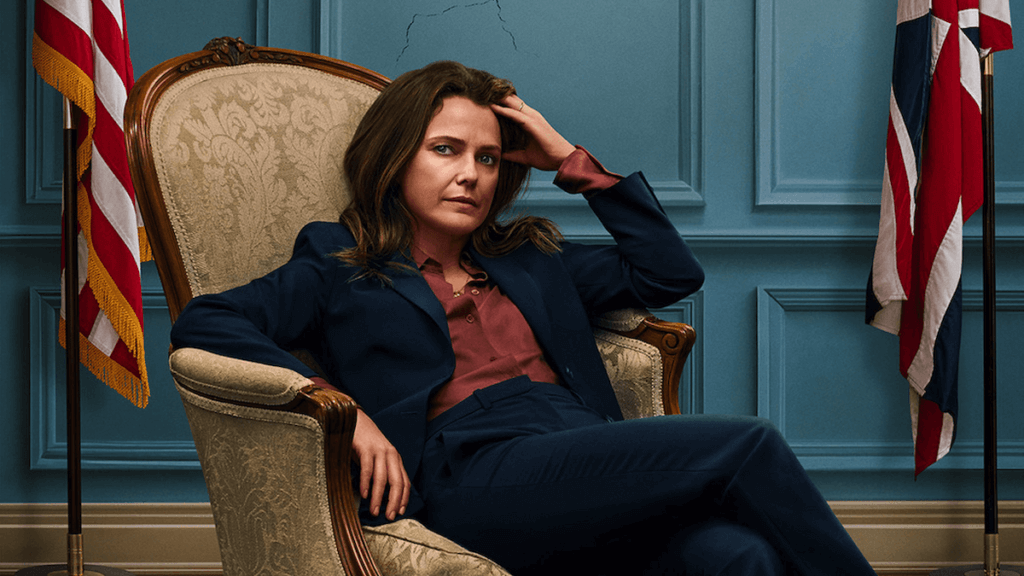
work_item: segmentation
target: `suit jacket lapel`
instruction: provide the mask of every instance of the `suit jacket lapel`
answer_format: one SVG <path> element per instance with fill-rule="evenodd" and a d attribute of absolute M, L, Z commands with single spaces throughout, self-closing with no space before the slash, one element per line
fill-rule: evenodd
<path fill-rule="evenodd" d="M 429 315 L 448 340 L 451 340 L 445 312 L 443 307 L 421 274 L 409 271 L 398 271 L 390 275 L 392 282 L 391 287 L 397 292 Z M 396 255 L 392 260 L 399 263 L 410 265 L 415 269 L 416 265 L 412 260 L 404 256 Z"/>
<path fill-rule="evenodd" d="M 551 341 L 550 320 L 541 291 L 533 277 L 518 262 L 513 255 L 496 258 L 484 257 L 470 247 L 470 252 L 474 260 L 502 290 L 518 308 L 533 331 L 542 348 L 550 353 L 554 353 L 556 348 Z"/>

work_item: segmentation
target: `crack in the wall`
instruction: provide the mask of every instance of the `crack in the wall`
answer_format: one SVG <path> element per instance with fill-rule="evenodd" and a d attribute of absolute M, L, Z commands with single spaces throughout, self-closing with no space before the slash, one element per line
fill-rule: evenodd
<path fill-rule="evenodd" d="M 506 27 L 507 21 L 503 18 L 502 13 L 502 8 L 499 0 L 494 0 L 494 3 L 497 8 L 497 15 L 498 19 L 502 22 L 502 29 L 507 33 L 511 40 L 514 50 L 518 51 L 517 43 L 515 37 L 510 30 Z"/>
<path fill-rule="evenodd" d="M 430 18 L 440 16 L 458 8 L 471 8 L 490 4 L 494 4 L 497 10 L 497 17 L 501 24 L 502 30 L 509 36 L 514 50 L 518 51 L 518 46 L 515 36 L 507 26 L 507 22 L 502 15 L 502 7 L 499 0 L 484 0 L 482 1 L 468 4 L 456 5 L 450 6 L 439 12 L 425 14 L 421 13 L 414 14 L 406 29 L 405 36 L 406 42 L 396 60 L 396 64 L 400 60 L 411 44 L 411 31 L 418 18 Z"/>

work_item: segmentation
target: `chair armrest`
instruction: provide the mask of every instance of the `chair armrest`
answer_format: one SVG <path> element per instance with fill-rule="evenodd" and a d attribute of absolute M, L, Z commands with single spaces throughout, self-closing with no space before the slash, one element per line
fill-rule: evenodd
<path fill-rule="evenodd" d="M 173 351 L 170 358 L 170 370 L 178 386 L 209 401 L 242 410 L 250 408 L 309 417 L 316 421 L 322 433 L 327 500 L 335 544 L 346 574 L 376 576 L 380 574 L 367 548 L 358 516 L 358 500 L 353 489 L 350 465 L 353 435 L 357 417 L 357 406 L 352 398 L 340 392 L 317 388 L 306 378 L 291 370 L 226 357 L 202 350 L 185 348 Z"/>
<path fill-rule="evenodd" d="M 170 370 L 177 383 L 200 395 L 216 400 L 268 408 L 283 407 L 295 402 L 300 391 L 312 383 L 306 378 L 293 370 L 228 357 L 195 348 L 175 349 L 170 356 Z"/>
<path fill-rule="evenodd" d="M 624 309 L 610 312 L 592 319 L 593 327 L 627 338 L 643 342 L 654 347 L 661 358 L 661 398 L 666 414 L 679 414 L 679 382 L 685 362 L 694 345 L 696 338 L 695 330 L 688 324 L 662 320 L 642 309 Z"/>

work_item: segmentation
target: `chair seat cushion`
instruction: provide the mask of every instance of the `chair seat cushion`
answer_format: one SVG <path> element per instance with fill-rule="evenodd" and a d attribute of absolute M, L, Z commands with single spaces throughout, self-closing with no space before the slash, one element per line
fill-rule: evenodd
<path fill-rule="evenodd" d="M 363 531 L 369 550 L 384 576 L 511 576 L 508 572 L 492 561 L 478 554 L 471 552 L 451 541 L 429 530 L 416 520 L 405 519 L 375 527 L 364 526 Z"/>

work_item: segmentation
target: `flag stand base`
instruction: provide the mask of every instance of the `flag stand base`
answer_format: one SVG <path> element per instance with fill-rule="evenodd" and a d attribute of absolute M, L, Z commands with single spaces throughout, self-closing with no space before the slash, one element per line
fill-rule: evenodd
<path fill-rule="evenodd" d="M 22 569 L 15 573 L 15 576 L 68 576 L 68 568 L 66 564 L 55 564 L 51 565 L 38 566 Z M 133 574 L 124 570 L 110 567 L 86 564 L 84 568 L 83 576 L 134 576 Z"/>
<path fill-rule="evenodd" d="M 129 572 L 121 569 L 95 565 L 84 564 L 83 553 L 83 535 L 79 533 L 68 533 L 68 561 L 64 564 L 45 565 L 26 568 L 18 571 L 14 576 L 134 576 Z"/>

